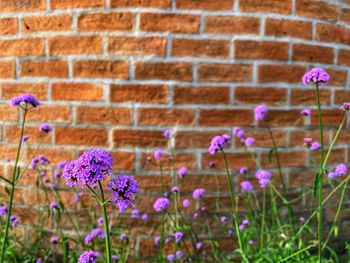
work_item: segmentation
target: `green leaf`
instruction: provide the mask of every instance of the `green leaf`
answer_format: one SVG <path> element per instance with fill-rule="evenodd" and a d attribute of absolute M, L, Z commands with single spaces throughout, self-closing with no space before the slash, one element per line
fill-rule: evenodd
<path fill-rule="evenodd" d="M 321 172 L 318 172 L 316 175 L 314 183 L 313 192 L 313 196 L 315 197 L 317 193 L 319 182 L 321 176 Z"/>

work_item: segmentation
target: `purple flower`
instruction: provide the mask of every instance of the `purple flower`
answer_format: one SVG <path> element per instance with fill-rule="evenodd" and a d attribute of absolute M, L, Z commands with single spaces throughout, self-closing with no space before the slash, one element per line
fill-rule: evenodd
<path fill-rule="evenodd" d="M 235 135 L 238 139 L 242 140 L 245 136 L 245 134 L 243 130 L 238 127 L 234 127 L 232 130 L 234 136 Z"/>
<path fill-rule="evenodd" d="M 302 82 L 305 86 L 306 85 L 310 83 L 319 83 L 324 84 L 328 83 L 328 82 L 330 78 L 329 74 L 323 69 L 318 67 L 316 67 L 312 69 L 304 74 L 302 78 Z"/>
<path fill-rule="evenodd" d="M 16 227 L 19 223 L 19 221 L 17 217 L 13 215 L 11 215 L 10 218 L 10 222 L 11 222 L 13 227 Z"/>
<path fill-rule="evenodd" d="M 50 208 L 53 209 L 58 209 L 59 204 L 57 203 L 59 202 L 53 201 L 50 203 Z"/>
<path fill-rule="evenodd" d="M 192 194 L 193 199 L 199 199 L 206 193 L 205 189 L 201 188 L 197 189 L 195 189 Z"/>
<path fill-rule="evenodd" d="M 77 263 L 96 263 L 96 258 L 99 257 L 99 253 L 97 252 L 92 251 L 90 250 L 91 251 L 86 251 L 81 254 Z"/>
<path fill-rule="evenodd" d="M 247 147 L 249 147 L 253 145 L 255 141 L 256 140 L 252 137 L 247 137 L 249 138 L 246 138 L 244 142 Z"/>
<path fill-rule="evenodd" d="M 175 237 L 175 242 L 177 243 L 181 242 L 183 235 L 183 233 L 179 231 L 177 233 L 176 231 L 173 235 L 174 239 Z"/>
<path fill-rule="evenodd" d="M 248 219 L 244 219 L 242 222 L 243 225 L 249 225 L 250 223 Z"/>
<path fill-rule="evenodd" d="M 205 206 L 201 206 L 200 208 L 201 212 L 205 212 L 207 209 L 207 207 Z"/>
<path fill-rule="evenodd" d="M 163 151 L 158 149 L 158 150 L 155 151 L 154 156 L 155 159 L 160 159 L 163 155 Z"/>
<path fill-rule="evenodd" d="M 240 174 L 244 175 L 245 174 L 248 172 L 248 168 L 246 167 L 241 167 L 240 170 Z"/>
<path fill-rule="evenodd" d="M 311 116 L 311 111 L 308 109 L 302 109 L 300 112 L 301 114 L 308 117 Z"/>
<path fill-rule="evenodd" d="M 2 205 L 1 207 L 0 205 L 0 216 L 2 216 L 2 217 L 6 215 L 8 211 L 8 207 L 6 205 Z"/>
<path fill-rule="evenodd" d="M 239 226 L 239 230 L 244 231 L 246 227 L 246 226 L 242 224 Z"/>
<path fill-rule="evenodd" d="M 254 240 L 250 240 L 247 242 L 251 245 L 253 245 L 254 244 Z"/>
<path fill-rule="evenodd" d="M 336 177 L 344 176 L 348 175 L 348 168 L 344 163 L 343 165 L 342 163 L 337 165 L 334 172 L 330 172 L 328 175 L 329 179 L 332 180 L 338 178 Z"/>
<path fill-rule="evenodd" d="M 50 239 L 50 243 L 55 244 L 57 244 L 59 239 L 57 236 L 52 236 Z"/>
<path fill-rule="evenodd" d="M 233 234 L 233 230 L 229 229 L 227 232 L 227 236 L 232 236 Z"/>
<path fill-rule="evenodd" d="M 13 107 L 17 106 L 21 106 L 22 103 L 28 105 L 28 104 L 34 107 L 40 106 L 38 105 L 40 104 L 33 95 L 29 94 L 22 94 L 22 95 L 12 98 L 10 102 L 10 105 Z"/>
<path fill-rule="evenodd" d="M 259 182 L 260 188 L 265 188 L 269 185 L 270 181 L 269 179 L 260 179 Z"/>
<path fill-rule="evenodd" d="M 199 213 L 197 212 L 196 211 L 193 215 L 194 220 L 195 219 L 198 219 L 199 217 Z"/>
<path fill-rule="evenodd" d="M 156 236 L 154 239 L 154 244 L 157 248 L 159 246 L 160 242 L 160 236 Z"/>
<path fill-rule="evenodd" d="M 119 261 L 120 257 L 119 259 L 119 256 L 115 255 L 112 255 L 112 260 L 115 261 Z"/>
<path fill-rule="evenodd" d="M 105 234 L 104 230 L 100 229 L 101 228 L 98 228 L 94 229 L 86 236 L 84 241 L 85 245 L 88 245 L 91 241 L 97 237 L 99 237 L 99 236 L 103 239 L 105 238 Z"/>
<path fill-rule="evenodd" d="M 182 205 L 183 203 L 183 207 L 186 208 L 190 206 L 190 200 L 188 199 L 184 199 Z"/>
<path fill-rule="evenodd" d="M 201 250 L 203 247 L 203 243 L 202 242 L 198 242 L 195 244 L 196 250 Z"/>
<path fill-rule="evenodd" d="M 211 143 L 208 150 L 210 154 L 214 154 L 219 151 L 223 149 L 229 144 L 231 143 L 231 140 L 229 135 L 225 134 L 221 135 L 219 135 L 212 138 Z"/>
<path fill-rule="evenodd" d="M 133 176 L 124 175 L 120 175 L 115 178 L 111 179 L 110 183 L 108 184 L 108 188 L 112 190 L 112 199 L 116 204 L 119 209 L 120 213 L 124 211 L 135 204 L 135 200 L 134 195 L 140 191 L 139 187 L 137 182 Z"/>
<path fill-rule="evenodd" d="M 24 135 L 22 138 L 23 143 L 24 142 L 28 141 L 29 137 L 30 136 Z"/>
<path fill-rule="evenodd" d="M 211 168 L 215 168 L 216 167 L 216 163 L 213 161 L 212 161 L 208 163 L 208 166 Z"/>
<path fill-rule="evenodd" d="M 99 226 L 103 226 L 104 221 L 103 217 L 99 217 L 97 221 L 97 223 Z"/>
<path fill-rule="evenodd" d="M 254 112 L 255 120 L 259 121 L 263 120 L 266 116 L 268 112 L 268 108 L 264 105 L 261 105 L 257 106 L 254 110 Z"/>
<path fill-rule="evenodd" d="M 128 236 L 126 233 L 122 233 L 120 236 L 120 240 L 125 240 L 129 237 Z"/>
<path fill-rule="evenodd" d="M 321 149 L 321 144 L 320 143 L 315 141 L 316 142 L 312 142 L 310 148 L 309 147 L 310 151 L 316 151 L 320 149 Z"/>
<path fill-rule="evenodd" d="M 172 254 L 168 254 L 167 257 L 168 261 L 173 262 L 175 260 L 175 256 Z"/>
<path fill-rule="evenodd" d="M 255 176 L 258 180 L 265 179 L 266 179 L 270 180 L 272 176 L 272 175 L 269 171 L 260 169 L 256 171 Z"/>
<path fill-rule="evenodd" d="M 169 139 L 170 137 L 171 139 L 171 131 L 170 130 L 166 130 L 163 132 L 163 136 Z"/>
<path fill-rule="evenodd" d="M 161 212 L 167 209 L 170 204 L 170 200 L 169 199 L 164 197 L 161 197 L 159 198 L 154 202 L 153 207 L 157 212 Z"/>
<path fill-rule="evenodd" d="M 227 217 L 225 216 L 221 216 L 220 221 L 222 222 L 220 223 L 226 224 L 227 222 Z"/>
<path fill-rule="evenodd" d="M 77 203 L 78 203 L 83 195 L 83 193 L 76 193 L 74 196 L 74 202 Z"/>
<path fill-rule="evenodd" d="M 50 186 L 51 189 L 53 190 L 57 188 L 57 185 L 55 183 L 51 183 Z"/>
<path fill-rule="evenodd" d="M 176 251 L 176 257 L 179 261 L 180 260 L 183 258 L 184 254 L 181 250 L 177 250 L 179 251 Z"/>
<path fill-rule="evenodd" d="M 344 102 L 342 106 L 341 107 L 342 110 L 346 111 L 350 110 L 350 102 Z"/>
<path fill-rule="evenodd" d="M 64 168 L 67 163 L 66 161 L 60 161 L 57 165 L 57 169 L 59 170 L 64 169 Z"/>
<path fill-rule="evenodd" d="M 137 209 L 133 209 L 131 212 L 131 218 L 138 218 L 139 216 L 139 210 Z"/>
<path fill-rule="evenodd" d="M 42 263 L 43 262 L 41 258 L 38 258 L 36 261 L 36 263 Z"/>
<path fill-rule="evenodd" d="M 305 220 L 305 218 L 301 216 L 300 219 L 299 217 L 300 222 L 304 222 Z"/>
<path fill-rule="evenodd" d="M 180 167 L 178 171 L 178 177 L 181 179 L 183 179 L 186 174 L 187 174 L 188 170 L 186 167 Z"/>
<path fill-rule="evenodd" d="M 48 124 L 45 123 L 45 124 L 40 125 L 39 130 L 40 131 L 47 133 L 51 132 L 52 130 L 52 126 Z"/>
<path fill-rule="evenodd" d="M 304 138 L 304 146 L 308 148 L 310 148 L 313 140 L 312 138 Z"/>
<path fill-rule="evenodd" d="M 144 213 L 143 215 L 142 213 L 141 220 L 143 221 L 147 221 L 148 219 L 148 214 Z"/>
<path fill-rule="evenodd" d="M 330 172 L 328 173 L 328 177 L 331 181 L 332 180 L 336 179 L 337 175 L 335 172 Z"/>

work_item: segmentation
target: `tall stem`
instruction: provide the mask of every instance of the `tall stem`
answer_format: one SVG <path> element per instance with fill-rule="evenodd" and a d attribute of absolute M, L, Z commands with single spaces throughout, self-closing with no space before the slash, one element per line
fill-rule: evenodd
<path fill-rule="evenodd" d="M 103 189 L 102 185 L 101 185 L 100 181 L 98 182 L 101 194 L 101 198 L 102 202 L 100 202 L 101 207 L 104 221 L 104 228 L 105 234 L 106 256 L 106 261 L 107 263 L 111 263 L 112 261 L 111 247 L 110 240 L 110 236 L 108 220 L 106 205 Z"/>
<path fill-rule="evenodd" d="M 18 167 L 19 158 L 22 144 L 22 140 L 24 133 L 24 129 L 27 112 L 27 106 L 24 110 L 23 118 L 20 135 L 19 142 L 17 150 L 16 158 L 12 177 L 10 195 L 10 200 L 8 210 L 6 217 L 5 231 L 4 234 L 2 242 L 1 253 L 0 262 L 2 263 L 4 262 L 4 258 L 6 247 L 7 242 L 10 223 L 10 218 L 12 211 L 14 195 L 15 188 L 15 184 Z"/>
<path fill-rule="evenodd" d="M 320 171 L 319 177 L 318 196 L 318 204 L 319 208 L 318 213 L 318 227 L 317 225 L 318 231 L 318 261 L 322 263 L 322 252 L 323 248 L 322 243 L 322 216 L 323 212 L 322 210 L 323 188 L 323 175 L 324 171 L 323 166 Z M 318 111 L 319 126 L 320 134 L 320 142 L 321 146 L 320 157 L 320 164 L 323 164 L 324 156 L 324 149 L 323 128 L 322 113 L 321 109 L 320 94 L 318 84 L 316 81 L 316 92 Z"/>
<path fill-rule="evenodd" d="M 262 218 L 261 223 L 260 240 L 260 249 L 262 249 L 264 244 L 264 228 L 265 222 L 266 206 L 266 188 L 263 188 L 263 193 L 262 210 Z"/>

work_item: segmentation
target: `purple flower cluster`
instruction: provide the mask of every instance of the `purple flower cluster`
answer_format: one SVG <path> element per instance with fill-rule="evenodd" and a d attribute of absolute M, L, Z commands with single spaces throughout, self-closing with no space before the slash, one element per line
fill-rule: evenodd
<path fill-rule="evenodd" d="M 39 101 L 37 101 L 35 97 L 31 94 L 22 94 L 22 95 L 15 97 L 11 99 L 10 104 L 12 107 L 21 106 L 21 104 L 25 104 L 30 105 L 34 107 L 36 107 L 40 105 Z"/>
<path fill-rule="evenodd" d="M 244 192 L 250 192 L 254 190 L 254 188 L 252 184 L 248 181 L 243 181 L 240 183 L 241 189 L 241 191 Z"/>
<path fill-rule="evenodd" d="M 178 171 L 178 177 L 181 179 L 183 179 L 186 174 L 187 174 L 188 170 L 186 167 L 180 167 Z"/>
<path fill-rule="evenodd" d="M 265 119 L 266 116 L 268 112 L 268 108 L 264 105 L 261 105 L 257 106 L 254 110 L 254 116 L 255 120 L 260 121 L 264 119 Z"/>
<path fill-rule="evenodd" d="M 68 163 L 64 167 L 62 177 L 64 177 L 67 185 L 71 187 L 79 185 L 82 187 L 85 185 L 89 185 L 103 180 L 105 175 L 110 176 L 112 170 L 112 166 L 113 162 L 111 155 L 107 152 L 103 150 L 99 149 L 93 149 L 83 153 L 79 158 Z"/>
<path fill-rule="evenodd" d="M 341 109 L 345 111 L 349 111 L 350 109 L 350 102 L 344 102 L 342 106 L 341 105 Z"/>
<path fill-rule="evenodd" d="M 219 135 L 212 138 L 210 146 L 208 150 L 210 154 L 214 154 L 219 151 L 223 149 L 229 144 L 231 143 L 231 139 L 229 135 L 225 134 L 221 135 Z"/>
<path fill-rule="evenodd" d="M 169 254 L 168 253 L 167 258 L 169 262 L 174 262 L 175 260 L 179 260 L 179 261 L 183 258 L 184 254 L 181 250 L 180 250 L 176 251 L 175 256 L 173 255 L 175 254 Z"/>
<path fill-rule="evenodd" d="M 193 199 L 199 199 L 206 193 L 205 189 L 201 188 L 197 188 L 199 189 L 195 189 L 192 194 Z"/>
<path fill-rule="evenodd" d="M 336 179 L 337 177 L 346 176 L 348 175 L 348 167 L 344 164 L 342 163 L 337 165 L 334 172 L 330 172 L 328 175 L 329 179 L 332 180 Z"/>
<path fill-rule="evenodd" d="M 37 165 L 44 166 L 50 164 L 50 160 L 43 155 L 39 155 L 41 156 L 32 159 L 31 164 L 32 165 L 30 165 L 32 169 L 35 169 L 39 166 Z"/>
<path fill-rule="evenodd" d="M 235 136 L 243 143 L 247 146 L 249 147 L 253 145 L 255 141 L 256 140 L 252 137 L 245 137 L 245 133 L 242 129 L 238 127 L 234 127 L 232 130 L 233 135 Z"/>
<path fill-rule="evenodd" d="M 45 123 L 39 126 L 39 131 L 41 131 L 47 133 L 51 132 L 52 130 L 52 126 L 48 124 Z"/>
<path fill-rule="evenodd" d="M 171 131 L 170 130 L 166 130 L 163 132 L 163 136 L 166 138 L 170 139 L 171 137 Z"/>
<path fill-rule="evenodd" d="M 308 109 L 302 109 L 300 112 L 301 114 L 308 117 L 311 116 L 311 111 Z"/>
<path fill-rule="evenodd" d="M 329 74 L 323 69 L 318 67 L 316 67 L 312 69 L 304 74 L 302 78 L 302 82 L 305 86 L 306 85 L 310 83 L 319 83 L 324 84 L 328 83 L 328 82 L 330 78 Z"/>
<path fill-rule="evenodd" d="M 155 211 L 160 212 L 161 212 L 167 209 L 170 204 L 170 200 L 169 199 L 164 197 L 161 197 L 159 198 L 154 202 L 153 207 Z"/>
<path fill-rule="evenodd" d="M 10 216 L 10 221 L 13 227 L 16 227 L 19 223 L 19 221 L 17 217 L 13 215 Z"/>
<path fill-rule="evenodd" d="M 244 219 L 246 220 L 243 220 L 239 227 L 240 230 L 242 231 L 246 229 L 246 228 L 250 223 L 248 219 Z"/>
<path fill-rule="evenodd" d="M 314 142 L 312 138 L 304 138 L 304 146 L 308 148 L 311 151 L 319 151 L 317 150 L 321 149 L 321 144 L 319 142 L 315 141 Z"/>
<path fill-rule="evenodd" d="M 183 233 L 179 231 L 177 233 L 176 231 L 173 235 L 174 238 L 176 243 L 177 243 L 181 242 L 183 237 Z"/>
<path fill-rule="evenodd" d="M 50 239 L 50 243 L 53 244 L 57 244 L 59 240 L 60 239 L 56 236 L 52 236 Z"/>
<path fill-rule="evenodd" d="M 1 207 L 0 205 L 0 216 L 2 216 L 2 217 L 6 215 L 8 211 L 8 207 L 6 205 L 2 205 Z"/>
<path fill-rule="evenodd" d="M 260 169 L 256 171 L 255 176 L 259 181 L 260 186 L 261 188 L 265 188 L 269 185 L 270 181 L 271 177 L 272 179 L 272 174 L 268 171 Z"/>
<path fill-rule="evenodd" d="M 87 245 L 94 239 L 99 236 L 103 239 L 105 238 L 105 234 L 104 230 L 100 229 L 101 228 L 98 228 L 94 229 L 86 236 L 84 241 L 85 245 Z"/>
<path fill-rule="evenodd" d="M 139 187 L 137 182 L 133 176 L 124 175 L 120 175 L 115 178 L 111 179 L 110 183 L 108 184 L 108 188 L 112 190 L 112 199 L 116 204 L 119 209 L 120 213 L 124 211 L 135 204 L 135 200 L 134 195 L 140 191 Z"/>
<path fill-rule="evenodd" d="M 99 253 L 97 252 L 92 251 L 90 250 L 91 251 L 86 251 L 81 254 L 77 263 L 94 263 L 96 262 L 96 258 L 99 257 Z"/>

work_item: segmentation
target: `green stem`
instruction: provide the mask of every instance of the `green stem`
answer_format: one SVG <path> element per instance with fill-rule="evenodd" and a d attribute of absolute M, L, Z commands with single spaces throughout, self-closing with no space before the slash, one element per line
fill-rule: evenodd
<path fill-rule="evenodd" d="M 265 222 L 266 206 L 266 190 L 267 189 L 263 188 L 263 193 L 262 210 L 262 218 L 261 222 L 260 239 L 260 251 L 263 248 L 264 242 L 263 243 L 264 239 L 264 228 Z"/>
<path fill-rule="evenodd" d="M 27 109 L 25 108 L 24 110 L 23 119 L 21 127 L 20 137 L 18 146 L 17 151 L 12 178 L 11 185 L 10 196 L 10 200 L 8 210 L 6 217 L 5 232 L 3 237 L 1 251 L 0 262 L 2 263 L 4 262 L 4 258 L 6 247 L 7 242 L 10 223 L 10 218 L 12 211 L 14 195 L 15 187 L 15 182 L 17 174 L 19 158 L 22 144 L 22 140 L 24 133 L 25 122 L 27 113 Z"/>

